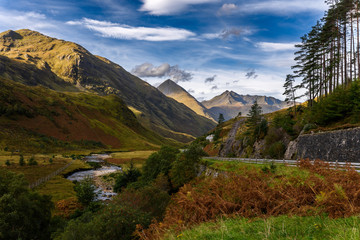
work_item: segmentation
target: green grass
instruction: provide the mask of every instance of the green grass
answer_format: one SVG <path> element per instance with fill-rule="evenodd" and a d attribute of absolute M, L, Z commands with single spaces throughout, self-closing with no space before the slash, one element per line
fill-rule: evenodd
<path fill-rule="evenodd" d="M 203 162 L 204 165 L 208 166 L 213 169 L 228 172 L 233 172 L 238 174 L 242 174 L 248 172 L 249 170 L 253 170 L 262 171 L 262 169 L 271 167 L 271 163 L 258 164 L 256 163 L 247 163 L 235 161 L 223 161 L 211 159 L 204 159 Z M 309 175 L 308 171 L 304 169 L 300 169 L 296 167 L 292 167 L 279 163 L 274 163 L 275 167 L 276 165 L 275 172 L 277 175 L 286 176 L 302 176 L 300 177 L 305 178 Z"/>
<path fill-rule="evenodd" d="M 214 223 L 205 223 L 179 234 L 170 233 L 162 239 L 174 240 L 172 239 L 207 240 L 255 240 L 268 239 L 272 240 L 285 239 L 321 239 L 345 240 L 360 239 L 360 217 L 356 216 L 348 218 L 332 219 L 324 216 L 308 217 L 293 216 L 293 217 L 284 216 L 274 217 L 266 219 L 259 219 L 251 220 L 243 218 L 236 218 L 232 219 L 228 218 L 221 219 Z"/>
<path fill-rule="evenodd" d="M 122 169 L 127 169 L 130 165 L 131 160 L 132 161 L 135 167 L 141 169 L 146 160 L 151 154 L 155 152 L 155 151 L 150 150 L 148 151 L 141 151 L 121 152 L 116 152 L 111 154 L 112 158 L 107 160 L 110 163 L 118 166 L 122 166 L 124 168 Z"/>
<path fill-rule="evenodd" d="M 54 203 L 57 202 L 57 201 L 77 196 L 73 188 L 74 186 L 73 182 L 72 181 L 65 179 L 63 176 L 59 175 L 52 178 L 52 179 L 36 188 L 36 191 L 42 194 L 51 196 Z"/>
<path fill-rule="evenodd" d="M 49 159 L 54 155 L 50 154 L 37 154 L 33 156 L 38 163 L 38 165 L 32 166 L 21 166 L 18 164 L 19 160 L 19 155 L 13 155 L 7 154 L 3 152 L 4 154 L 0 156 L 0 168 L 4 168 L 10 171 L 23 174 L 30 184 L 41 178 L 45 177 L 53 172 L 69 163 L 73 159 L 56 155 L 54 159 L 52 164 L 50 164 Z M 47 182 L 34 189 L 39 193 L 48 195 L 52 196 L 52 200 L 55 202 L 75 196 L 75 193 L 73 189 L 74 184 L 69 180 L 63 177 L 64 174 L 71 172 L 78 169 L 90 169 L 91 167 L 83 161 L 79 160 L 75 160 L 72 164 L 57 176 L 54 177 Z M 5 163 L 8 158 L 12 164 L 11 166 L 6 166 Z M 33 155 L 24 155 L 25 162 Z"/>
<path fill-rule="evenodd" d="M 35 161 L 39 164 L 30 166 L 26 164 L 27 165 L 21 166 L 19 164 L 19 155 L 7 156 L 0 156 L 0 168 L 4 168 L 10 171 L 23 174 L 29 183 L 32 183 L 41 178 L 45 177 L 53 172 L 69 163 L 73 159 L 63 157 L 58 155 L 54 158 L 52 164 L 50 164 L 49 159 L 54 155 L 35 154 L 37 155 L 24 155 L 25 164 L 30 158 L 30 157 L 34 156 Z M 6 166 L 5 163 L 8 158 L 11 164 L 10 166 Z"/>
<path fill-rule="evenodd" d="M 79 160 L 75 160 L 72 164 L 59 175 L 51 179 L 47 182 L 34 189 L 38 192 L 42 194 L 50 195 L 52 198 L 53 202 L 57 202 L 57 201 L 73 197 L 77 196 L 76 195 L 74 189 L 73 190 L 74 185 L 71 181 L 63 177 L 63 174 L 65 174 L 73 171 L 79 169 L 90 169 L 91 167 L 83 161 Z"/>
<path fill-rule="evenodd" d="M 115 158 L 123 159 L 130 158 L 140 158 L 145 159 L 149 157 L 152 153 L 157 152 L 155 151 L 133 151 L 131 152 L 116 152 L 111 154 L 112 157 Z"/>

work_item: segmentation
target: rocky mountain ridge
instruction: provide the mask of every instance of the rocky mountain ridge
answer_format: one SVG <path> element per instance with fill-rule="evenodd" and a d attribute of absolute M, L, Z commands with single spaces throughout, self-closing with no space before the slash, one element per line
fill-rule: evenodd
<path fill-rule="evenodd" d="M 221 112 L 224 116 L 225 120 L 229 120 L 237 116 L 240 112 L 242 116 L 246 116 L 254 102 L 256 101 L 262 109 L 263 113 L 269 113 L 288 107 L 287 103 L 276 98 L 272 97 L 253 95 L 240 95 L 233 91 L 226 91 L 220 95 L 215 97 L 210 100 L 204 101 L 202 103 L 213 115 L 218 116 Z"/>

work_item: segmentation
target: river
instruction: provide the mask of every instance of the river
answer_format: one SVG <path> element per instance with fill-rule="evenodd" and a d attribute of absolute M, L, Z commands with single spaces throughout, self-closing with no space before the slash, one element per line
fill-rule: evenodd
<path fill-rule="evenodd" d="M 117 193 L 113 192 L 112 188 L 104 186 L 101 181 L 100 177 L 104 175 L 122 170 L 121 167 L 116 166 L 107 164 L 108 165 L 104 165 L 105 161 L 106 158 L 110 158 L 111 156 L 107 154 L 94 154 L 84 158 L 85 161 L 90 162 L 97 162 L 102 164 L 101 168 L 95 169 L 76 172 L 68 176 L 67 179 L 73 181 L 80 181 L 86 178 L 86 177 L 90 177 L 93 178 L 96 184 L 96 190 L 95 190 L 97 195 L 96 200 L 103 200 L 101 201 L 110 200 Z"/>

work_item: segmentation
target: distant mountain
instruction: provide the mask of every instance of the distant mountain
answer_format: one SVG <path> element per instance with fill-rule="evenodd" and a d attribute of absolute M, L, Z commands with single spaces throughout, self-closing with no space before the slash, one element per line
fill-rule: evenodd
<path fill-rule="evenodd" d="M 203 116 L 212 120 L 216 122 L 209 111 L 199 102 L 190 94 L 184 89 L 172 80 L 167 80 L 161 84 L 158 88 L 162 93 L 169 97 L 174 99 L 179 102 L 182 103 L 191 109 L 196 113 L 199 115 Z"/>
<path fill-rule="evenodd" d="M 146 127 L 153 130 L 163 136 L 185 142 L 189 141 L 211 129 L 215 125 L 213 121 L 198 115 L 187 107 L 172 99 L 167 97 L 158 90 L 139 78 L 129 73 L 120 66 L 102 57 L 93 55 L 78 44 L 49 37 L 37 32 L 25 29 L 16 31 L 9 30 L 0 34 L 0 71 L 0 76 L 6 79 L 10 79 L 31 86 L 41 85 L 59 91 L 92 92 L 101 95 L 115 94 L 123 100 L 135 114 L 140 122 Z"/>
<path fill-rule="evenodd" d="M 287 103 L 283 101 L 277 99 L 273 97 L 260 96 L 254 95 L 240 95 L 232 91 L 226 91 L 220 95 L 215 97 L 210 100 L 201 102 L 204 106 L 211 112 L 213 116 L 218 116 L 221 112 L 224 116 L 225 120 L 228 120 L 237 116 L 241 111 L 242 116 L 246 116 L 254 102 L 257 101 L 262 108 L 263 113 L 268 113 L 272 112 L 288 107 Z"/>

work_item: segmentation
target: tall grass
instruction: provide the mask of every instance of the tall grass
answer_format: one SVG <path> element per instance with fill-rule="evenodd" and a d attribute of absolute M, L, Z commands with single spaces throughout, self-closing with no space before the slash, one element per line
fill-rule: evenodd
<path fill-rule="evenodd" d="M 188 240 L 248 240 L 258 240 L 267 239 L 271 240 L 292 239 L 305 239 L 352 240 L 360 239 L 360 217 L 355 217 L 334 219 L 324 216 L 303 217 L 295 216 L 291 217 L 285 216 L 280 216 L 264 219 L 230 218 L 223 218 L 213 223 L 206 223 L 195 227 L 191 229 L 178 234 L 172 233 L 163 238 L 169 240 L 181 239 Z"/>

